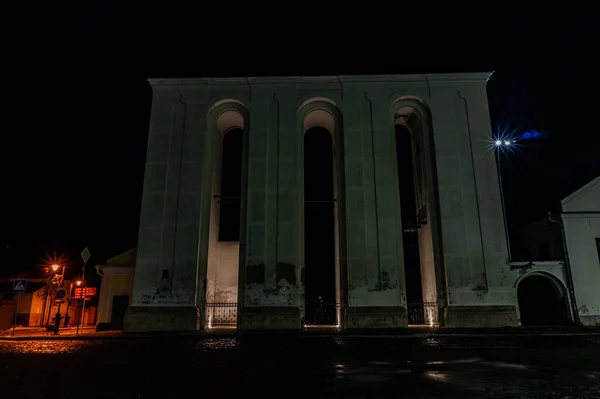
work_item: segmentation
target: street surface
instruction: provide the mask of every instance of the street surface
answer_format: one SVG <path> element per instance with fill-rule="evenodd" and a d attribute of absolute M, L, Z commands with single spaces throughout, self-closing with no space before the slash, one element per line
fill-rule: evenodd
<path fill-rule="evenodd" d="M 576 336 L 462 336 L 428 337 L 289 335 L 245 335 L 224 337 L 208 336 L 137 337 L 83 340 L 74 339 L 29 341 L 25 340 L 0 341 L 0 384 L 3 398 L 234 398 L 517 398 L 600 398 L 600 334 Z"/>

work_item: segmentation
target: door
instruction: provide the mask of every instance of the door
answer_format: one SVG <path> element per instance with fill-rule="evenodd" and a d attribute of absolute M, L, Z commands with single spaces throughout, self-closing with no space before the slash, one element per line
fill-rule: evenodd
<path fill-rule="evenodd" d="M 118 296 L 113 296 L 111 316 L 111 325 L 113 329 L 123 330 L 123 324 L 126 310 L 129 306 L 129 296 L 125 295 L 116 295 Z"/>

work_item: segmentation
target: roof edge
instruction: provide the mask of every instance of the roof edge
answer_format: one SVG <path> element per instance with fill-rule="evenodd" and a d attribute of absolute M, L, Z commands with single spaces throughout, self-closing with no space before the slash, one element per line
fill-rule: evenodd
<path fill-rule="evenodd" d="M 561 203 L 562 207 L 563 207 L 578 197 L 582 195 L 588 191 L 597 184 L 599 184 L 600 182 L 600 176 L 598 176 L 568 196 L 561 200 Z"/>
<path fill-rule="evenodd" d="M 152 86 L 197 86 L 218 84 L 229 85 L 235 84 L 246 85 L 300 84 L 337 83 L 357 84 L 380 83 L 412 82 L 435 83 L 465 82 L 476 83 L 486 83 L 494 72 L 486 72 L 452 73 L 412 74 L 395 75 L 391 74 L 373 75 L 338 75 L 316 76 L 284 76 L 246 77 L 198 78 L 149 78 L 148 81 Z"/>

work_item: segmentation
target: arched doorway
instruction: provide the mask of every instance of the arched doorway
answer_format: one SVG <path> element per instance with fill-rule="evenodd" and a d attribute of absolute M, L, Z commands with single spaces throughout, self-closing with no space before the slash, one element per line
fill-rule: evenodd
<path fill-rule="evenodd" d="M 298 250 L 302 290 L 300 310 L 305 328 L 318 327 L 329 327 L 340 328 L 342 324 L 342 310 L 345 306 L 347 289 L 345 229 L 344 182 L 344 169 L 342 131 L 342 119 L 338 109 L 332 101 L 321 97 L 315 97 L 305 102 L 298 111 L 298 158 L 304 161 L 298 167 L 298 224 L 300 231 Z"/>
<path fill-rule="evenodd" d="M 336 272 L 335 251 L 336 247 L 335 232 L 335 204 L 334 181 L 333 144 L 331 134 L 326 128 L 316 126 L 309 129 L 305 134 L 304 163 L 304 210 L 305 222 L 304 226 L 305 246 L 305 288 L 306 308 L 305 325 L 337 325 L 336 305 L 337 301 L 336 294 Z"/>
<path fill-rule="evenodd" d="M 211 198 L 210 199 L 210 223 L 208 229 L 206 276 L 204 283 L 205 296 L 204 328 L 235 328 L 237 323 L 239 271 L 242 235 L 244 231 L 243 217 L 245 202 L 243 196 L 244 191 L 245 149 L 247 145 L 245 135 L 246 121 L 240 107 L 232 101 L 222 104 L 209 114 L 212 123 L 209 130 L 214 136 Z"/>
<path fill-rule="evenodd" d="M 445 293 L 445 283 L 442 268 L 442 259 L 440 226 L 438 218 L 439 212 L 439 203 L 437 198 L 435 156 L 431 127 L 430 115 L 427 108 L 419 99 L 406 97 L 398 99 L 392 106 L 392 110 L 396 148 L 396 160 L 402 229 L 402 242 L 406 283 L 408 321 L 409 325 L 436 325 L 442 322 L 440 309 L 444 306 L 444 298 L 439 295 Z"/>
<path fill-rule="evenodd" d="M 567 301 L 564 288 L 560 282 L 555 281 L 550 277 L 545 276 L 538 274 L 534 274 L 524 278 L 518 285 L 517 292 L 521 323 L 523 326 L 558 325 L 565 325 L 570 323 L 567 308 Z"/>

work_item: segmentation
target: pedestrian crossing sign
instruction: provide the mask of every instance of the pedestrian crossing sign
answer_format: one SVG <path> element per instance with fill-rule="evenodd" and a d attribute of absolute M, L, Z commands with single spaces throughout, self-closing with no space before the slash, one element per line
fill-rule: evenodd
<path fill-rule="evenodd" d="M 15 279 L 13 283 L 13 292 L 20 293 L 24 292 L 26 291 L 26 287 L 27 281 L 26 279 Z"/>

